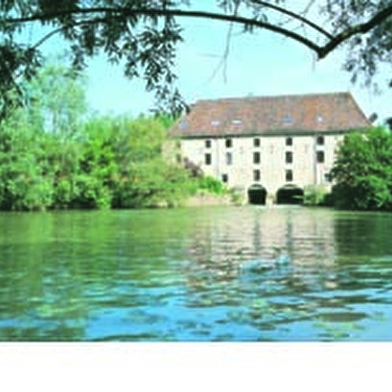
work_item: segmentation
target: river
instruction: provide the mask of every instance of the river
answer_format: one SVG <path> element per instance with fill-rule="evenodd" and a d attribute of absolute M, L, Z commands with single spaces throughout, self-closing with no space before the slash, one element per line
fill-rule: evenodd
<path fill-rule="evenodd" d="M 392 341 L 392 215 L 387 213 L 359 213 L 299 207 L 228 207 L 222 207 L 113 211 L 82 211 L 38 213 L 0 213 L 0 341 Z"/>

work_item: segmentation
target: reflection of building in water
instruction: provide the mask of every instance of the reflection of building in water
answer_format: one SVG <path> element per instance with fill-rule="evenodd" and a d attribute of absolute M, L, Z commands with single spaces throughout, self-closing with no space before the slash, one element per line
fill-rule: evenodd
<path fill-rule="evenodd" d="M 286 268 L 287 273 L 295 280 L 299 279 L 302 283 L 318 284 L 318 280 L 324 281 L 332 279 L 335 260 L 334 217 L 329 210 L 311 210 L 303 208 L 283 208 L 276 207 L 264 209 L 239 208 L 234 212 L 230 208 L 230 217 L 212 220 L 193 236 L 192 245 L 189 254 L 190 263 L 188 272 L 189 284 L 208 290 L 210 284 L 218 282 L 228 283 L 238 278 L 242 272 L 241 267 L 256 260 L 260 261 L 266 269 L 281 268 Z M 285 259 L 285 266 L 279 265 L 281 259 Z M 326 284 L 332 286 L 333 281 Z"/>

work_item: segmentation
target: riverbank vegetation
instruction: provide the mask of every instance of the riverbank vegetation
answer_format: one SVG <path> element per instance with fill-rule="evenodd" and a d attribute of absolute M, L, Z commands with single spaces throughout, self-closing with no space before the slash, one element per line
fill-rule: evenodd
<path fill-rule="evenodd" d="M 136 118 L 118 117 L 87 116 L 87 107 L 84 94 L 85 80 L 61 66 L 52 64 L 44 68 L 36 77 L 24 85 L 27 99 L 23 106 L 14 109 L 0 125 L 0 210 L 36 210 L 82 208 L 134 208 L 179 205 L 190 196 L 199 192 L 221 194 L 225 191 L 220 182 L 192 171 L 163 157 L 163 151 L 167 130 L 172 122 L 171 118 L 163 116 L 140 117 Z"/>
<path fill-rule="evenodd" d="M 225 185 L 212 177 L 204 176 L 200 169 L 188 161 L 179 163 L 163 154 L 168 141 L 167 132 L 174 120 L 167 116 L 140 116 L 136 118 L 88 115 L 85 93 L 86 81 L 84 77 L 60 65 L 50 64 L 40 70 L 38 75 L 23 85 L 25 100 L 23 105 L 13 108 L 0 126 L 0 210 L 18 210 L 136 208 L 185 205 L 192 196 L 200 196 L 201 203 L 241 203 L 243 198 L 227 189 Z M 337 153 L 337 158 L 330 174 L 334 184 L 331 195 L 322 187 L 311 186 L 304 189 L 303 204 L 307 206 L 334 206 L 341 209 L 364 210 L 392 210 L 392 134 L 387 128 L 370 128 L 367 132 L 354 132 L 346 135 Z"/>
<path fill-rule="evenodd" d="M 365 131 L 348 133 L 344 138 L 337 151 L 336 159 L 329 176 L 334 183 L 331 193 L 324 186 L 314 185 L 305 187 L 303 201 L 304 206 L 324 206 L 347 210 L 373 210 L 388 211 L 392 210 L 392 133 L 387 127 L 372 127 Z"/>
<path fill-rule="evenodd" d="M 374 127 L 364 133 L 356 132 L 348 134 L 339 148 L 334 166 L 331 172 L 331 176 L 336 184 L 333 188 L 332 195 L 335 207 L 343 209 L 362 210 L 392 210 L 392 135 L 390 130 L 382 127 Z"/>

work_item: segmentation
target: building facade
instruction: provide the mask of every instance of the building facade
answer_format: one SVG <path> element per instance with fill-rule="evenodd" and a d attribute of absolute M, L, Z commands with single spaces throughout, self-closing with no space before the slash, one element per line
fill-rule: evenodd
<path fill-rule="evenodd" d="M 177 139 L 181 157 L 200 167 L 205 174 L 210 175 L 247 194 L 252 203 L 252 191 L 263 190 L 266 200 L 259 200 L 261 205 L 267 200 L 274 200 L 280 188 L 302 189 L 309 185 L 320 185 L 330 189 L 331 185 L 329 174 L 334 162 L 337 146 L 348 132 L 368 128 L 371 124 L 349 93 L 238 98 L 200 101 L 195 104 L 188 114 L 182 117 L 171 131 L 171 135 Z"/>

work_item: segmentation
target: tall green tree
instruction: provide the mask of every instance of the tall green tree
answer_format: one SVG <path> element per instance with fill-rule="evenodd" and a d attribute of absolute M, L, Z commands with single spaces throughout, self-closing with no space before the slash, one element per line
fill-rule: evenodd
<path fill-rule="evenodd" d="M 8 95 L 9 89 L 17 91 L 16 98 L 22 94 L 18 82 L 20 76 L 30 79 L 41 62 L 40 46 L 46 40 L 56 35 L 61 36 L 73 53 L 74 68 L 81 69 L 85 64 L 86 57 L 93 56 L 102 51 L 106 54 L 108 61 L 117 63 L 123 60 L 125 74 L 129 77 L 144 77 L 147 89 L 156 91 L 158 103 L 177 111 L 184 105 L 175 84 L 176 76 L 174 71 L 176 48 L 183 39 L 183 21 L 190 18 L 204 19 L 213 22 L 221 22 L 237 26 L 246 33 L 268 30 L 293 40 L 309 49 L 320 59 L 324 58 L 337 48 L 344 46 L 348 54 L 346 68 L 356 77 L 360 74 L 372 79 L 381 62 L 391 63 L 392 33 L 391 25 L 392 0 L 329 0 L 288 2 L 284 0 L 218 0 L 212 1 L 172 0 L 64 0 L 60 2 L 49 0 L 0 0 L 0 7 L 0 98 L 0 115 L 5 113 L 15 95 Z M 44 26 L 46 32 L 36 43 L 26 44 L 23 33 L 33 25 Z"/>
<path fill-rule="evenodd" d="M 22 125 L 22 123 L 15 121 L 10 121 L 5 124 L 3 122 L 0 132 L 0 208 L 7 210 L 23 210 L 44 209 L 52 203 L 53 189 L 53 177 L 52 170 L 46 171 L 45 169 L 46 153 L 42 155 L 42 147 L 43 133 L 31 132 L 31 128 Z"/>
<path fill-rule="evenodd" d="M 74 72 L 60 62 L 61 58 L 55 62 L 50 62 L 45 65 L 30 82 L 24 84 L 26 103 L 26 111 L 29 117 L 33 117 L 35 122 L 40 121 L 39 125 L 48 132 L 55 133 L 59 135 L 61 139 L 66 140 L 77 137 L 87 111 L 87 105 L 85 92 L 86 80 L 84 75 Z"/>
<path fill-rule="evenodd" d="M 369 210 L 388 210 L 392 209 L 392 136 L 389 130 L 382 128 L 373 128 L 364 133 L 352 133 L 346 136 L 338 151 L 336 160 L 331 173 L 336 184 L 333 190 L 334 198 L 337 207 L 350 209 Z"/>
<path fill-rule="evenodd" d="M 78 148 L 75 138 L 81 123 L 81 119 L 85 106 L 84 91 L 80 80 L 70 75 L 65 67 L 50 64 L 41 70 L 32 80 L 23 82 L 22 87 L 26 93 L 26 101 L 24 106 L 14 107 L 5 120 L 0 125 L 0 162 L 2 182 L 0 188 L 0 208 L 22 210 L 45 209 L 54 205 L 60 207 L 71 202 L 71 182 L 78 170 Z"/>

